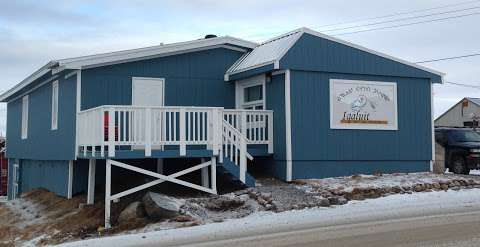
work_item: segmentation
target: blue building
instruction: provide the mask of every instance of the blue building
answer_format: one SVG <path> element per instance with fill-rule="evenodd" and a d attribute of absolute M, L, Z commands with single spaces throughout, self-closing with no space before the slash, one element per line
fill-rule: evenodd
<path fill-rule="evenodd" d="M 89 203 L 93 203 L 94 184 L 102 184 L 106 189 L 106 202 L 166 181 L 215 194 L 217 170 L 222 170 L 249 186 L 254 186 L 254 179 L 247 170 L 254 167 L 286 181 L 303 178 L 316 178 L 378 172 L 406 172 L 429 171 L 433 157 L 432 132 L 432 83 L 442 83 L 442 73 L 307 29 L 301 28 L 259 44 L 231 37 L 217 37 L 124 51 L 51 61 L 1 96 L 0 100 L 7 103 L 7 154 L 10 172 L 9 198 L 41 186 L 67 198 L 82 191 L 88 192 Z M 112 167 L 135 171 L 155 178 L 149 184 L 112 195 L 110 185 L 115 178 Z M 201 175 L 201 185 L 182 180 L 180 176 L 193 172 Z M 179 165 L 179 160 L 186 161 L 191 165 Z"/>

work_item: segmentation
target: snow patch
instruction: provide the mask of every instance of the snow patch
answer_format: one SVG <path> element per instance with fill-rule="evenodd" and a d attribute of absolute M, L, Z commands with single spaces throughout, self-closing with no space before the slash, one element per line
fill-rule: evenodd
<path fill-rule="evenodd" d="M 347 192 L 352 192 L 354 188 L 379 188 L 399 186 L 412 186 L 420 184 L 444 183 L 452 179 L 451 178 L 441 174 L 423 173 L 413 173 L 409 174 L 384 174 L 379 176 L 371 175 L 356 175 L 348 177 L 340 177 L 320 179 L 312 179 L 300 180 L 306 183 L 302 188 L 308 190 L 314 189 L 310 186 L 319 187 L 327 189 L 341 190 Z"/>
<path fill-rule="evenodd" d="M 250 236 L 290 230 L 336 225 L 351 223 L 358 223 L 366 221 L 396 219 L 408 217 L 415 217 L 480 210 L 480 189 L 470 189 L 472 190 L 445 191 L 407 195 L 398 194 L 380 199 L 361 201 L 355 201 L 348 204 L 331 208 L 316 208 L 288 211 L 276 214 L 271 212 L 258 212 L 244 218 L 228 220 L 225 222 L 191 227 L 137 234 L 132 234 L 68 243 L 61 246 L 130 246 L 155 245 L 159 243 L 163 245 L 177 244 L 178 245 L 225 238 Z"/>
<path fill-rule="evenodd" d="M 3 204 L 12 212 L 15 212 L 20 219 L 18 227 L 20 228 L 24 228 L 29 225 L 42 223 L 47 220 L 42 212 L 42 208 L 38 204 L 34 204 L 34 203 L 28 200 L 22 199 L 24 198 L 19 198 L 19 199 L 8 201 Z"/>

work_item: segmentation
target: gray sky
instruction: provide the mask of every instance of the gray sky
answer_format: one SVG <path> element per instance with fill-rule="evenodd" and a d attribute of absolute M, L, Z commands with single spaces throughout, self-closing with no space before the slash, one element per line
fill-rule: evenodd
<path fill-rule="evenodd" d="M 342 22 L 467 2 L 467 0 L 438 0 L 394 1 L 376 0 L 350 1 L 334 0 L 312 1 L 289 0 L 285 1 L 261 1 L 255 0 L 231 1 L 195 0 L 157 1 L 138 0 L 124 1 L 45 1 L 0 1 L 0 90 L 5 90 L 16 84 L 50 60 L 117 50 L 134 48 L 201 38 L 206 34 L 229 35 L 255 41 L 261 41 L 296 28 L 304 26 L 320 31 L 329 29 L 449 11 L 472 8 L 468 10 L 442 15 L 326 33 L 332 34 L 401 24 L 458 15 L 480 12 L 480 0 L 456 6 L 411 14 L 341 25 L 325 27 L 324 25 Z M 480 52 L 480 15 L 475 15 L 430 23 L 338 36 L 341 38 L 412 62 Z M 425 64 L 429 67 L 447 73 L 446 81 L 480 85 L 479 74 L 480 56 L 464 59 Z M 480 90 L 444 84 L 435 86 L 435 115 L 437 116 L 463 97 L 480 97 Z M 5 133 L 5 104 L 0 106 L 0 132 Z"/>

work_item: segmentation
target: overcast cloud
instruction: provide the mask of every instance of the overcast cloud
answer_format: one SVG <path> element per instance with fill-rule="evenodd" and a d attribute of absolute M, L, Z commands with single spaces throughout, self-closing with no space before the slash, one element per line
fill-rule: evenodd
<path fill-rule="evenodd" d="M 447 0 L 387 1 L 383 0 L 345 1 L 334 0 L 314 1 L 259 1 L 255 0 L 229 1 L 200 0 L 196 1 L 181 0 L 170 1 L 111 1 L 0 1 L 0 90 L 6 90 L 19 82 L 52 59 L 56 59 L 154 45 L 196 39 L 210 33 L 221 35 L 229 35 L 255 41 L 261 41 L 299 27 L 306 26 L 318 31 L 334 28 L 321 26 L 329 24 L 451 4 L 465 2 Z M 338 36 L 343 39 L 414 62 L 430 59 L 480 52 L 480 27 L 480 14 L 467 17 L 405 27 Z M 446 80 L 456 82 L 480 85 L 480 68 L 480 56 L 465 59 L 425 64 L 432 68 L 447 73 Z M 480 97 L 480 90 L 449 85 L 435 85 L 435 115 L 437 116 L 463 97 Z M 480 1 L 455 7 L 420 13 L 424 14 L 480 6 Z M 0 106 L 0 132 L 5 132 L 5 104 Z M 478 9 L 461 13 L 475 13 Z M 340 32 L 359 30 L 353 29 Z"/>

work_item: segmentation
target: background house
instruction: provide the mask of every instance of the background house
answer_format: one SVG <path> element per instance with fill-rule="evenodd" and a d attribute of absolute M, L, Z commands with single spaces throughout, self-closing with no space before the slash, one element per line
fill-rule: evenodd
<path fill-rule="evenodd" d="M 446 111 L 435 120 L 435 127 L 471 127 L 478 126 L 478 122 L 480 119 L 480 98 L 474 98 L 466 97 L 461 100 Z"/>
<path fill-rule="evenodd" d="M 254 185 L 254 178 L 247 173 L 247 159 L 249 169 L 255 169 L 288 181 L 295 179 L 349 175 L 357 173 L 429 171 L 433 160 L 432 83 L 441 83 L 443 74 L 402 60 L 307 29 L 301 28 L 259 44 L 229 37 L 219 37 L 119 52 L 52 61 L 0 97 L 3 102 L 8 102 L 7 140 L 10 169 L 19 174 L 18 191 L 23 192 L 40 186 L 67 197 L 86 190 L 91 199 L 95 183 L 105 185 L 106 194 L 110 195 L 112 181 L 123 176 L 110 169 L 115 166 L 156 177 L 149 185 L 167 181 L 216 194 L 216 168 L 221 169 L 247 185 Z M 202 178 L 200 184 L 177 179 L 181 175 L 197 169 Z M 11 198 L 17 192 L 10 190 Z"/>

